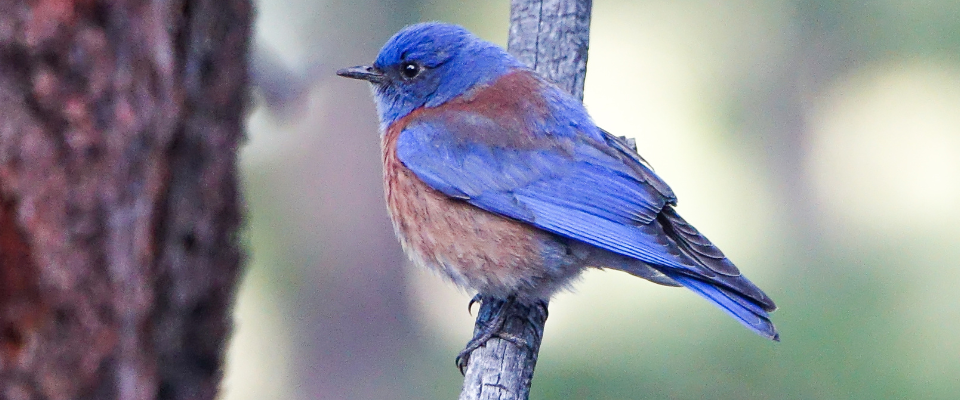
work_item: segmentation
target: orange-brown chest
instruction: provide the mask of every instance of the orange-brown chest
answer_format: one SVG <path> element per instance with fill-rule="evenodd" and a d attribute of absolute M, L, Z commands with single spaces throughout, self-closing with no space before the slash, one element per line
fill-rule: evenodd
<path fill-rule="evenodd" d="M 384 134 L 382 144 L 386 201 L 396 234 L 409 257 L 417 263 L 434 268 L 442 272 L 459 285 L 484 292 L 509 294 L 539 277 L 543 268 L 543 243 L 551 239 L 548 234 L 530 226 L 480 209 L 464 201 L 448 197 L 427 185 L 399 160 L 396 153 L 396 142 L 402 129 L 390 129 Z M 393 126 L 404 126 L 400 123 Z"/>

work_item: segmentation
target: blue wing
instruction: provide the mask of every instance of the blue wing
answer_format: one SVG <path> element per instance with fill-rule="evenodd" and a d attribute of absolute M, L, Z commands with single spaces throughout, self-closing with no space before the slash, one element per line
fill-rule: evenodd
<path fill-rule="evenodd" d="M 673 210 L 676 200 L 670 188 L 621 140 L 594 127 L 578 127 L 580 133 L 566 134 L 556 131 L 547 139 L 531 137 L 520 146 L 477 139 L 479 135 L 456 135 L 449 132 L 473 128 L 491 130 L 491 137 L 504 137 L 495 122 L 481 115 L 460 112 L 440 118 L 418 119 L 401 132 L 396 144 L 398 158 L 424 182 L 446 195 L 462 199 L 479 208 L 525 222 L 555 234 L 574 239 L 645 262 L 718 306 L 758 333 L 771 338 L 778 337 L 767 313 L 776 307 L 762 291 L 741 275 L 735 266 L 714 246 Z M 585 134 L 583 129 L 597 129 Z"/>

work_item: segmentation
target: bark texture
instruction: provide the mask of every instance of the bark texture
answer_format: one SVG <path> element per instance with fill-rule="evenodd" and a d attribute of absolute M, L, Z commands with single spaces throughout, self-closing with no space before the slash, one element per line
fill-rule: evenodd
<path fill-rule="evenodd" d="M 508 50 L 539 73 L 582 100 L 585 79 L 592 0 L 511 0 L 511 21 Z M 495 337 L 472 353 L 465 374 L 460 400 L 511 400 L 528 399 L 535 366 L 547 316 L 547 304 L 527 305 L 513 303 L 505 310 L 507 317 L 502 337 L 513 337 L 512 341 Z M 475 330 L 479 332 L 505 302 L 494 299 L 483 299 L 478 316 Z M 526 344 L 518 346 L 515 342 Z"/>
<path fill-rule="evenodd" d="M 492 320 L 499 309 L 505 306 L 506 320 L 501 331 L 502 337 L 491 338 L 487 343 L 472 352 L 464 376 L 464 384 L 459 400 L 509 400 L 529 398 L 529 393 L 547 316 L 547 304 L 526 305 L 490 298 L 483 298 L 477 319 L 475 331 L 479 331 Z"/>
<path fill-rule="evenodd" d="M 534 68 L 543 76 L 549 79 L 579 99 L 583 97 L 588 52 L 590 20 L 592 8 L 592 0 L 511 0 L 511 22 L 507 50 L 521 61 Z"/>
<path fill-rule="evenodd" d="M 0 3 L 0 239 L 0 399 L 214 399 L 220 378 L 226 339 L 230 330 L 229 313 L 242 259 L 237 240 L 241 207 L 236 170 L 237 149 L 243 134 L 251 8 L 248 0 L 11 0 Z"/>

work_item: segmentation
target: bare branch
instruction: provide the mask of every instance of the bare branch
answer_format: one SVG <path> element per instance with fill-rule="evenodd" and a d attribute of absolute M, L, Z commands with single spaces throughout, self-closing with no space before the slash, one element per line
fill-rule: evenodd
<path fill-rule="evenodd" d="M 513 0 L 511 7 L 511 23 L 508 44 L 508 51 L 541 74 L 572 94 L 582 100 L 586 71 L 589 37 L 589 29 L 592 4 L 592 0 Z"/>
<path fill-rule="evenodd" d="M 508 50 L 522 61 L 578 98 L 582 100 L 586 69 L 590 16 L 592 0 L 513 0 Z M 459 400 L 513 400 L 528 399 L 533 375 L 547 315 L 547 304 L 527 305 L 512 302 L 505 311 L 507 317 L 501 337 L 494 337 L 471 354 Z M 502 300 L 484 299 L 477 319 L 476 330 L 480 330 L 503 304 Z"/>

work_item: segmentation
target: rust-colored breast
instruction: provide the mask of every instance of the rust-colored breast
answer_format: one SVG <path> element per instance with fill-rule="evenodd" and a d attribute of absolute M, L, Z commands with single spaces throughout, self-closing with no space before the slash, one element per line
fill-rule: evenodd
<path fill-rule="evenodd" d="M 487 212 L 462 201 L 450 198 L 428 186 L 400 162 L 396 155 L 395 144 L 401 129 L 390 129 L 383 138 L 383 156 L 386 200 L 395 230 L 406 253 L 417 263 L 437 269 L 461 286 L 489 294 L 505 296 L 520 291 L 527 291 L 543 273 L 542 243 L 550 239 L 545 233 L 527 225 Z"/>

